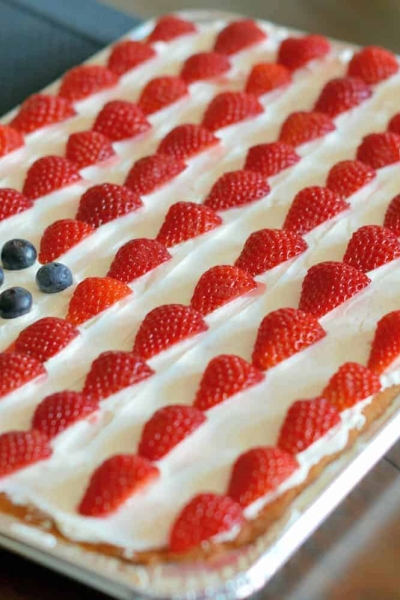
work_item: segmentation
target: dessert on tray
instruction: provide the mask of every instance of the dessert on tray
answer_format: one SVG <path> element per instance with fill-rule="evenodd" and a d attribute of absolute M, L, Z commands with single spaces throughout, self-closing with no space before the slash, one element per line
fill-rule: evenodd
<path fill-rule="evenodd" d="M 161 17 L 144 39 L 125 38 L 84 65 L 73 68 L 58 83 L 28 99 L 0 124 L 0 240 L 1 244 L 0 333 L 0 509 L 90 549 L 137 562 L 204 557 L 251 542 L 282 516 L 298 495 L 387 409 L 399 392 L 400 358 L 400 196 L 398 169 L 400 161 L 400 79 L 398 59 L 388 51 L 373 46 L 359 50 L 318 35 L 295 34 L 283 28 L 247 19 L 199 25 L 177 16 Z"/>

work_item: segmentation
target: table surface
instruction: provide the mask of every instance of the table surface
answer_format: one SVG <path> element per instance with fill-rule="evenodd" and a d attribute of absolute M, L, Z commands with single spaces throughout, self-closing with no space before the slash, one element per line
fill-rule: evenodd
<path fill-rule="evenodd" d="M 399 442 L 361 483 L 254 600 L 400 600 L 400 446 Z M 135 19 L 100 6 L 93 0 L 18 0 L 0 0 L 0 20 L 7 25 L 0 39 L 0 69 L 3 79 L 0 112 L 4 112 L 38 89 L 57 77 L 71 65 L 79 62 L 135 25 Z M 292 0 L 269 1 L 247 0 L 246 13 L 307 30 L 311 30 L 362 44 L 377 43 L 400 52 L 399 22 L 400 8 L 399 0 L 382 0 L 376 2 L 361 0 Z M 87 588 L 14 555 L 0 551 L 0 600 L 64 600 L 75 598 L 82 600 L 106 600 L 106 596 Z M 182 4 L 174 0 L 109 0 L 108 4 L 143 17 L 181 8 Z M 187 8 L 216 8 L 215 0 L 186 0 Z M 241 0 L 219 0 L 218 9 L 243 10 Z M 6 68 L 11 62 L 14 69 Z M 22 35 L 25 43 L 19 44 Z M 16 79 L 15 72 L 21 73 Z"/>

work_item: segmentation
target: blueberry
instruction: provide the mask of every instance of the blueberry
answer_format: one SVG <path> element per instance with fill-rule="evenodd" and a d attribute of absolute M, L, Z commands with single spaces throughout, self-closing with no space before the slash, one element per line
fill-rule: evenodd
<path fill-rule="evenodd" d="M 39 288 L 42 292 L 50 294 L 60 292 L 71 286 L 73 282 L 72 274 L 70 270 L 67 266 L 57 262 L 53 262 L 42 266 L 38 271 L 36 275 L 36 282 Z"/>
<path fill-rule="evenodd" d="M 3 284 L 4 280 L 4 272 L 2 268 L 0 266 L 0 287 Z"/>
<path fill-rule="evenodd" d="M 4 268 L 10 270 L 21 270 L 30 267 L 35 263 L 37 255 L 36 249 L 29 241 L 21 239 L 12 239 L 7 242 L 4 245 L 1 252 L 1 260 Z"/>
<path fill-rule="evenodd" d="M 12 319 L 28 313 L 32 307 L 32 296 L 28 290 L 20 287 L 13 287 L 6 290 L 0 294 L 0 317 L 4 319 Z"/>

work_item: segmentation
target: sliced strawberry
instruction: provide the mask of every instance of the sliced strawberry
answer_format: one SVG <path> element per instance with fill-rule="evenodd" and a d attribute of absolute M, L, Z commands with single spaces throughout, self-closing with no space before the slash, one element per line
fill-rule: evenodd
<path fill-rule="evenodd" d="M 207 330 L 208 327 L 204 320 L 202 315 L 190 307 L 179 304 L 169 304 L 160 306 L 150 311 L 143 320 L 136 335 L 133 352 L 139 355 L 147 360 L 174 345 Z"/>
<path fill-rule="evenodd" d="M 316 316 L 318 319 L 363 290 L 370 283 L 370 279 L 364 274 L 349 265 L 339 262 L 328 261 L 316 264 L 309 269 L 303 281 L 299 307 L 302 310 Z"/>
<path fill-rule="evenodd" d="M 157 151 L 158 154 L 163 154 L 174 157 L 178 160 L 185 160 L 193 157 L 209 149 L 219 143 L 219 139 L 205 128 L 199 125 L 191 124 L 184 124 L 176 127 L 169 132 L 161 141 Z"/>
<path fill-rule="evenodd" d="M 98 403 L 92 399 L 84 396 L 82 393 L 75 391 L 62 391 L 50 395 L 43 399 L 37 407 L 32 418 L 32 427 L 51 438 L 56 436 L 69 427 L 79 421 L 84 419 L 98 409 Z"/>
<path fill-rule="evenodd" d="M 394 232 L 396 235 L 400 237 L 400 194 L 392 199 L 385 213 L 384 226 Z"/>
<path fill-rule="evenodd" d="M 45 362 L 60 352 L 74 340 L 79 334 L 78 329 L 63 319 L 55 317 L 45 317 L 33 323 L 20 332 L 13 346 L 13 351 L 21 354 L 25 354 L 41 362 Z"/>
<path fill-rule="evenodd" d="M 170 535 L 169 547 L 172 552 L 179 553 L 183 553 L 200 546 L 204 543 L 221 534 L 229 532 L 244 523 L 244 517 L 240 505 L 230 498 L 226 496 L 209 493 L 204 493 L 196 496 L 189 501 L 183 508 L 174 522 Z"/>
<path fill-rule="evenodd" d="M 372 345 L 368 362 L 368 368 L 378 375 L 382 375 L 400 355 L 400 311 L 394 311 L 385 315 L 378 321 Z"/>
<path fill-rule="evenodd" d="M 323 137 L 331 132 L 335 130 L 335 124 L 328 115 L 321 112 L 311 111 L 298 111 L 289 115 L 284 122 L 281 128 L 279 136 L 280 141 L 295 147 Z"/>
<path fill-rule="evenodd" d="M 0 353 L 0 398 L 8 394 L 30 382 L 38 378 L 46 375 L 46 371 L 42 364 L 35 358 L 27 355 L 16 353 Z"/>
<path fill-rule="evenodd" d="M 51 193 L 78 182 L 81 178 L 77 166 L 65 158 L 58 156 L 49 155 L 38 159 L 29 167 L 23 187 L 23 194 L 29 199 L 33 200 Z"/>
<path fill-rule="evenodd" d="M 156 56 L 155 50 L 149 44 L 134 40 L 124 40 L 113 46 L 108 61 L 108 68 L 119 77 L 132 70 L 140 65 Z"/>
<path fill-rule="evenodd" d="M 348 67 L 348 75 L 361 78 L 366 83 L 371 85 L 376 84 L 390 77 L 399 71 L 399 66 L 395 55 L 391 52 L 383 48 L 376 46 L 368 46 L 353 55 Z"/>
<path fill-rule="evenodd" d="M 108 137 L 96 131 L 82 131 L 70 135 L 67 142 L 66 149 L 66 158 L 77 165 L 78 168 L 81 169 L 91 165 L 103 162 L 116 155 L 111 142 Z"/>
<path fill-rule="evenodd" d="M 400 112 L 396 114 L 390 119 L 388 126 L 388 131 L 395 133 L 399 135 L 400 135 Z"/>
<path fill-rule="evenodd" d="M 157 240 L 141 238 L 136 238 L 123 245 L 118 251 L 108 271 L 107 276 L 126 283 L 130 283 L 145 274 L 151 271 L 172 257 L 163 244 Z"/>
<path fill-rule="evenodd" d="M 347 198 L 369 183 L 375 178 L 376 174 L 375 170 L 367 164 L 357 160 L 345 160 L 336 164 L 330 169 L 327 180 L 326 186 L 342 198 Z"/>
<path fill-rule="evenodd" d="M 196 26 L 191 22 L 183 19 L 174 15 L 166 15 L 159 18 L 156 23 L 153 30 L 150 34 L 147 41 L 151 43 L 160 41 L 164 42 L 168 42 L 184 35 L 195 33 L 197 30 Z"/>
<path fill-rule="evenodd" d="M 210 131 L 214 131 L 257 116 L 262 113 L 264 109 L 255 96 L 241 92 L 231 92 L 223 92 L 214 97 L 209 104 L 203 116 L 202 125 Z"/>
<path fill-rule="evenodd" d="M 5 156 L 14 151 L 24 146 L 24 141 L 23 137 L 19 131 L 8 125 L 0 124 L 0 158 Z"/>
<path fill-rule="evenodd" d="M 215 183 L 204 201 L 204 205 L 215 210 L 227 210 L 231 208 L 236 208 L 261 199 L 265 197 L 270 191 L 270 187 L 265 177 L 260 173 L 248 170 L 238 170 L 223 174 Z"/>
<path fill-rule="evenodd" d="M 140 108 L 135 104 L 131 102 L 119 100 L 107 102 L 97 116 L 93 126 L 93 130 L 103 134 L 113 141 L 118 141 L 137 137 L 147 131 L 151 126 Z"/>
<path fill-rule="evenodd" d="M 372 93 L 371 89 L 362 79 L 353 77 L 343 77 L 330 80 L 324 87 L 315 105 L 315 110 L 328 114 L 332 118 L 359 105 L 370 97 Z"/>
<path fill-rule="evenodd" d="M 216 228 L 222 224 L 222 219 L 210 207 L 199 204 L 190 202 L 178 202 L 170 207 L 156 239 L 167 247 L 171 247 L 175 245 L 201 235 Z"/>
<path fill-rule="evenodd" d="M 44 230 L 40 243 L 39 262 L 45 264 L 52 262 L 64 254 L 83 240 L 93 233 L 94 229 L 91 225 L 75 219 L 63 219 L 53 223 Z"/>
<path fill-rule="evenodd" d="M 80 200 L 76 216 L 77 219 L 86 223 L 95 228 L 137 210 L 143 206 L 141 198 L 127 187 L 115 184 L 105 183 L 90 188 L 83 194 Z"/>
<path fill-rule="evenodd" d="M 366 136 L 363 139 L 357 150 L 356 158 L 375 169 L 383 168 L 384 167 L 400 161 L 400 135 L 390 132 L 386 132 L 382 133 L 373 133 Z"/>
<path fill-rule="evenodd" d="M 72 105 L 68 99 L 56 96 L 45 94 L 35 94 L 23 102 L 17 114 L 10 124 L 13 128 L 24 134 L 28 134 L 49 125 L 61 122 L 75 115 L 76 113 Z"/>
<path fill-rule="evenodd" d="M 203 52 L 194 54 L 185 61 L 180 75 L 184 81 L 188 84 L 201 80 L 205 80 L 217 77 L 228 71 L 231 67 L 229 59 L 225 55 L 215 52 Z"/>
<path fill-rule="evenodd" d="M 114 512 L 131 497 L 156 479 L 159 475 L 158 468 L 142 457 L 126 454 L 118 454 L 106 460 L 93 472 L 84 495 L 77 509 L 80 514 L 92 518 L 105 517 Z"/>
<path fill-rule="evenodd" d="M 277 447 L 256 447 L 240 455 L 234 464 L 231 474 L 227 492 L 229 496 L 243 507 L 248 506 L 261 497 L 273 491 L 299 468 L 298 462 L 292 455 Z"/>
<path fill-rule="evenodd" d="M 257 97 L 270 92 L 278 88 L 288 85 L 292 79 L 290 71 L 284 66 L 276 63 L 261 63 L 254 66 L 251 71 L 246 82 L 245 91 L 246 93 L 255 95 Z"/>
<path fill-rule="evenodd" d="M 304 252 L 309 247 L 301 236 L 291 232 L 277 229 L 262 229 L 251 234 L 246 241 L 242 251 L 235 263 L 236 266 L 248 272 L 254 276 L 258 275 Z"/>
<path fill-rule="evenodd" d="M 400 257 L 400 243 L 395 234 L 391 230 L 381 226 L 373 225 L 367 225 L 360 228 L 354 232 L 348 244 L 345 254 L 342 261 L 364 273 L 366 273 Z"/>
<path fill-rule="evenodd" d="M 9 431 L 0 435 L 0 477 L 7 476 L 19 470 L 50 457 L 52 453 L 52 450 L 47 436 L 40 432 L 35 430 L 28 431 Z"/>
<path fill-rule="evenodd" d="M 330 402 L 324 398 L 317 398 L 309 400 L 299 400 L 293 403 L 287 412 L 279 434 L 278 445 L 282 450 L 292 454 L 296 454 L 303 451 L 323 436 L 331 429 L 340 423 L 340 418 L 339 413 L 336 408 Z"/>
<path fill-rule="evenodd" d="M 208 364 L 202 376 L 193 405 L 200 410 L 205 411 L 221 403 L 227 399 L 263 381 L 264 375 L 252 365 L 239 356 L 223 354 L 213 358 Z"/>
<path fill-rule="evenodd" d="M 2 188 L 0 191 L 0 221 L 27 210 L 33 206 L 33 202 L 18 191 L 11 188 Z"/>
<path fill-rule="evenodd" d="M 185 163 L 181 160 L 177 158 L 159 153 L 154 155 L 144 157 L 136 161 L 129 172 L 125 182 L 125 185 L 138 195 L 144 195 L 152 193 L 179 175 L 186 167 Z"/>
<path fill-rule="evenodd" d="M 134 385 L 142 381 L 151 376 L 154 372 L 141 358 L 130 352 L 110 351 L 102 353 L 93 361 L 89 372 L 86 377 L 82 393 L 94 400 L 101 400 L 126 388 Z"/>
<path fill-rule="evenodd" d="M 78 284 L 70 301 L 68 310 L 67 319 L 72 324 L 77 325 L 81 324 L 102 312 L 129 295 L 132 294 L 132 290 L 125 284 L 109 277 L 88 277 Z"/>
<path fill-rule="evenodd" d="M 253 351 L 252 358 L 253 365 L 261 370 L 266 370 L 276 365 L 320 340 L 326 335 L 325 331 L 314 317 L 300 310 L 292 308 L 281 308 L 270 313 L 264 317 L 259 327 Z"/>
<path fill-rule="evenodd" d="M 286 230 L 299 235 L 304 235 L 319 225 L 331 219 L 340 213 L 350 208 L 349 204 L 342 198 L 328 188 L 319 186 L 311 186 L 304 189 L 297 193 L 288 211 L 283 227 Z"/>
<path fill-rule="evenodd" d="M 62 80 L 58 95 L 71 101 L 78 101 L 111 87 L 117 84 L 118 80 L 117 75 L 102 65 L 80 65 L 69 70 L 64 76 Z"/>
<path fill-rule="evenodd" d="M 179 77 L 167 75 L 154 78 L 147 83 L 142 92 L 138 101 L 138 105 L 142 110 L 145 115 L 150 115 L 174 103 L 188 95 L 188 89 L 184 80 Z"/>
<path fill-rule="evenodd" d="M 221 265 L 210 268 L 198 280 L 191 299 L 191 307 L 205 315 L 209 314 L 224 305 L 246 294 L 258 286 L 249 273 L 235 266 L 227 265 Z"/>
<path fill-rule="evenodd" d="M 330 50 L 330 44 L 326 37 L 319 35 L 310 34 L 303 37 L 288 37 L 281 42 L 279 49 L 277 62 L 285 66 L 292 71 L 294 71 L 307 65 L 310 61 L 323 58 Z"/>
<path fill-rule="evenodd" d="M 237 53 L 263 41 L 267 38 L 267 34 L 251 19 L 243 19 L 228 24 L 225 28 L 220 31 L 214 45 L 214 50 L 217 52 L 228 55 L 232 55 Z"/>
<path fill-rule="evenodd" d="M 170 405 L 157 410 L 144 426 L 138 449 L 138 453 L 148 459 L 154 461 L 162 458 L 203 423 L 207 420 L 202 412 L 196 408 L 190 406 L 180 405 Z"/>
<path fill-rule="evenodd" d="M 366 367 L 357 363 L 348 362 L 342 365 L 336 373 L 332 376 L 321 395 L 334 405 L 339 412 L 350 408 L 359 402 L 378 393 L 381 389 L 381 384 L 378 376 Z"/>
<path fill-rule="evenodd" d="M 296 164 L 300 159 L 293 147 L 285 143 L 279 142 L 274 142 L 270 143 L 257 145 L 250 148 L 247 154 L 244 167 L 245 169 L 259 172 L 265 177 L 270 177 L 276 175 L 282 171 Z"/>

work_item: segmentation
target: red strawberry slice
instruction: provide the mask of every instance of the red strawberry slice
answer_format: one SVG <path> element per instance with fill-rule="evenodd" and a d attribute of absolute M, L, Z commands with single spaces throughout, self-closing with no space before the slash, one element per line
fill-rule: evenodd
<path fill-rule="evenodd" d="M 214 50 L 217 52 L 228 55 L 232 55 L 250 47 L 263 41 L 267 38 L 267 34 L 251 19 L 243 19 L 229 24 L 223 29 L 219 33 L 214 45 Z"/>
<path fill-rule="evenodd" d="M 234 464 L 231 475 L 228 487 L 228 495 L 243 507 L 250 505 L 259 498 L 273 491 L 297 470 L 299 466 L 297 461 L 292 455 L 277 447 L 256 447 L 240 455 Z"/>
<path fill-rule="evenodd" d="M 350 207 L 346 201 L 327 187 L 315 186 L 304 188 L 304 189 L 297 193 L 287 214 L 283 227 L 286 230 L 299 235 L 304 235 L 322 223 L 326 222 Z"/>
<path fill-rule="evenodd" d="M 124 40 L 113 46 L 108 61 L 108 68 L 119 77 L 132 70 L 140 65 L 156 56 L 155 50 L 148 44 L 134 40 Z"/>
<path fill-rule="evenodd" d="M 94 131 L 82 131 L 70 135 L 66 147 L 66 158 L 77 165 L 78 168 L 81 169 L 91 165 L 103 162 L 115 156 L 115 152 L 110 140 L 104 134 Z"/>
<path fill-rule="evenodd" d="M 330 43 L 324 36 L 312 34 L 297 38 L 289 37 L 282 41 L 279 48 L 277 62 L 285 66 L 292 71 L 294 71 L 307 65 L 310 61 L 323 58 L 330 50 Z"/>
<path fill-rule="evenodd" d="M 339 413 L 336 408 L 330 402 L 324 398 L 317 398 L 309 400 L 299 400 L 293 403 L 287 413 L 279 434 L 278 445 L 282 450 L 292 454 L 296 454 L 303 451 L 323 436 L 331 429 L 340 423 L 340 418 Z"/>
<path fill-rule="evenodd" d="M 368 46 L 353 55 L 348 67 L 348 75 L 361 78 L 366 83 L 371 85 L 376 84 L 390 77 L 399 71 L 399 66 L 395 55 L 391 52 L 383 48 L 376 46 Z"/>
<path fill-rule="evenodd" d="M 242 206 L 259 200 L 265 197 L 270 191 L 270 187 L 265 177 L 260 173 L 248 170 L 238 170 L 223 174 L 215 183 L 204 201 L 204 205 L 215 210 L 225 210 Z"/>
<path fill-rule="evenodd" d="M 177 158 L 159 153 L 154 155 L 144 157 L 135 162 L 128 174 L 125 185 L 138 195 L 144 195 L 152 193 L 169 182 L 180 174 L 186 167 L 185 163 L 181 160 Z"/>
<path fill-rule="evenodd" d="M 171 258 L 171 255 L 163 244 L 157 240 L 141 238 L 136 238 L 123 245 L 118 251 L 108 271 L 107 276 L 126 283 L 130 283 L 138 278 L 151 271 Z"/>
<path fill-rule="evenodd" d="M 328 261 L 316 264 L 309 269 L 303 281 L 299 307 L 302 310 L 316 316 L 318 319 L 363 290 L 370 283 L 370 279 L 364 274 L 349 265 L 339 262 Z"/>
<path fill-rule="evenodd" d="M 385 213 L 384 226 L 394 232 L 398 236 L 400 237 L 400 194 L 392 199 Z"/>
<path fill-rule="evenodd" d="M 157 410 L 151 418 L 145 423 L 139 445 L 138 450 L 139 455 L 153 461 L 160 459 L 170 452 L 173 448 L 197 429 L 202 424 L 206 421 L 206 418 L 200 410 L 191 406 L 179 405 L 170 405 Z"/>
<path fill-rule="evenodd" d="M 185 62 L 182 68 L 180 76 L 188 84 L 201 80 L 205 80 L 217 77 L 228 71 L 231 67 L 229 59 L 225 55 L 214 52 L 202 52 L 190 56 Z"/>
<path fill-rule="evenodd" d="M 270 313 L 264 317 L 259 327 L 253 351 L 252 358 L 253 365 L 261 370 L 266 370 L 276 365 L 297 353 L 307 348 L 321 339 L 326 335 L 325 331 L 314 317 L 300 310 L 292 308 L 281 308 Z"/>
<path fill-rule="evenodd" d="M 200 278 L 196 285 L 191 301 L 191 307 L 205 315 L 210 313 L 224 305 L 248 293 L 257 287 L 257 283 L 253 279 L 249 273 L 235 266 L 227 265 L 223 265 L 213 267 L 206 271 Z"/>
<path fill-rule="evenodd" d="M 47 435 L 35 430 L 29 431 L 9 431 L 0 435 L 0 477 L 7 476 L 19 470 L 50 457 L 52 452 Z"/>
<path fill-rule="evenodd" d="M 131 102 L 119 100 L 107 102 L 98 115 L 93 126 L 93 130 L 103 134 L 113 141 L 118 141 L 137 137 L 150 129 L 151 126 L 140 108 L 135 104 Z"/>
<path fill-rule="evenodd" d="M 118 78 L 116 74 L 102 65 L 81 65 L 73 68 L 66 73 L 62 80 L 58 95 L 71 101 L 78 101 L 111 87 L 117 84 Z"/>
<path fill-rule="evenodd" d="M 400 311 L 394 311 L 385 315 L 378 321 L 374 337 L 372 343 L 368 364 L 368 368 L 378 375 L 382 375 L 400 355 Z"/>
<path fill-rule="evenodd" d="M 381 226 L 369 225 L 359 228 L 352 236 L 348 244 L 345 254 L 342 261 L 364 273 L 366 273 L 400 257 L 400 243 L 395 235 L 392 231 Z"/>
<path fill-rule="evenodd" d="M 150 358 L 180 342 L 207 330 L 208 327 L 204 320 L 202 315 L 190 307 L 179 304 L 161 305 L 148 313 L 142 322 L 136 335 L 133 352 L 146 359 Z"/>
<path fill-rule="evenodd" d="M 309 247 L 301 236 L 291 232 L 277 229 L 262 229 L 251 234 L 246 241 L 242 251 L 235 263 L 236 266 L 246 271 L 254 276 L 261 274 L 292 258 L 304 252 Z"/>
<path fill-rule="evenodd" d="M 93 233 L 94 229 L 91 225 L 78 220 L 70 219 L 63 219 L 53 223 L 45 229 L 40 242 L 39 262 L 46 264 L 52 262 L 64 254 L 83 240 Z"/>
<path fill-rule="evenodd" d="M 388 126 L 388 131 L 395 133 L 399 135 L 400 135 L 400 113 L 396 113 L 390 120 Z"/>
<path fill-rule="evenodd" d="M 158 148 L 157 153 L 165 154 L 174 157 L 179 160 L 185 160 L 193 157 L 209 149 L 219 143 L 219 138 L 215 137 L 212 133 L 205 128 L 198 125 L 190 124 L 185 124 L 176 127 L 167 134 L 161 142 Z"/>
<path fill-rule="evenodd" d="M 347 198 L 369 183 L 375 178 L 376 174 L 375 170 L 367 164 L 357 160 L 345 160 L 338 163 L 331 168 L 328 175 L 326 186 L 342 198 Z"/>
<path fill-rule="evenodd" d="M 162 76 L 153 79 L 147 83 L 142 92 L 138 102 L 138 105 L 142 110 L 145 115 L 150 115 L 174 103 L 188 95 L 188 89 L 184 80 L 179 77 L 173 76 Z"/>
<path fill-rule="evenodd" d="M 32 427 L 51 438 L 56 436 L 69 427 L 79 421 L 84 419 L 98 409 L 98 403 L 92 399 L 84 396 L 82 393 L 75 391 L 61 391 L 48 396 L 37 406 L 32 419 Z"/>
<path fill-rule="evenodd" d="M 46 371 L 41 363 L 33 357 L 26 355 L 15 353 L 0 353 L 0 398 L 8 394 L 30 382 L 38 378 L 46 375 Z"/>
<path fill-rule="evenodd" d="M 315 105 L 315 110 L 328 114 L 332 118 L 359 105 L 370 97 L 372 93 L 371 89 L 362 79 L 353 77 L 343 77 L 330 80 L 324 87 Z"/>
<path fill-rule="evenodd" d="M 20 354 L 25 354 L 41 362 L 45 362 L 60 352 L 74 340 L 79 334 L 78 329 L 63 319 L 55 317 L 45 317 L 33 323 L 20 332 L 12 348 L 16 352 Z"/>
<path fill-rule="evenodd" d="M 0 221 L 27 210 L 33 206 L 33 202 L 18 191 L 11 188 L 2 188 L 0 191 Z"/>
<path fill-rule="evenodd" d="M 45 94 L 36 94 L 27 99 L 20 107 L 19 111 L 10 124 L 15 129 L 24 134 L 28 134 L 49 125 L 61 122 L 75 115 L 76 113 L 73 107 L 68 99 L 56 96 Z"/>
<path fill-rule="evenodd" d="M 141 198 L 127 187 L 115 184 L 106 183 L 91 187 L 82 195 L 77 212 L 76 218 L 96 228 L 102 225 L 134 211 L 143 206 Z"/>
<path fill-rule="evenodd" d="M 400 135 L 390 132 L 386 132 L 382 133 L 375 133 L 365 136 L 362 141 L 357 150 L 356 158 L 375 169 L 383 168 L 384 167 L 400 161 Z"/>
<path fill-rule="evenodd" d="M 252 365 L 239 356 L 233 355 L 219 355 L 211 360 L 208 364 L 204 372 L 198 388 L 194 402 L 194 406 L 200 410 L 205 411 L 219 404 L 241 392 L 263 381 L 264 375 Z"/>
<path fill-rule="evenodd" d="M 175 245 L 203 234 L 214 229 L 222 224 L 222 219 L 210 207 L 190 202 L 178 202 L 170 207 L 156 239 L 167 247 L 171 247 Z"/>
<path fill-rule="evenodd" d="M 281 128 L 279 136 L 280 141 L 296 147 L 325 136 L 335 130 L 335 124 L 328 115 L 321 112 L 311 111 L 298 111 L 289 115 L 284 122 Z"/>
<path fill-rule="evenodd" d="M 0 157 L 3 157 L 17 149 L 21 148 L 24 144 L 23 137 L 19 131 L 8 125 L 0 124 Z"/>
<path fill-rule="evenodd" d="M 154 372 L 141 358 L 129 352 L 111 351 L 107 351 L 102 353 L 93 361 L 89 372 L 86 377 L 82 393 L 94 400 L 98 401 L 108 397 L 116 393 L 121 390 L 134 385 L 150 377 Z"/>
<path fill-rule="evenodd" d="M 113 279 L 109 277 L 88 277 L 78 284 L 70 301 L 67 317 L 68 321 L 75 325 L 81 324 L 102 312 L 129 295 L 132 294 L 132 290 L 124 283 Z"/>
<path fill-rule="evenodd" d="M 214 131 L 257 116 L 262 113 L 264 109 L 255 96 L 241 92 L 228 92 L 219 93 L 209 104 L 203 116 L 202 125 L 210 131 Z"/>
<path fill-rule="evenodd" d="M 169 547 L 172 552 L 181 553 L 189 551 L 200 546 L 214 537 L 228 532 L 244 523 L 244 518 L 241 507 L 232 499 L 226 496 L 209 493 L 204 493 L 196 496 L 188 503 L 184 507 L 179 514 L 174 523 L 170 534 Z"/>
<path fill-rule="evenodd" d="M 91 477 L 84 495 L 77 510 L 82 515 L 93 518 L 105 517 L 113 513 L 131 497 L 155 480 L 159 475 L 158 468 L 142 457 L 126 454 L 118 454 L 104 461 L 94 472 Z"/>
<path fill-rule="evenodd" d="M 158 19 L 153 29 L 148 38 L 148 42 L 152 43 L 160 41 L 164 42 L 168 42 L 184 35 L 195 33 L 197 30 L 196 26 L 191 22 L 183 19 L 174 15 L 165 15 Z"/>
<path fill-rule="evenodd" d="M 327 385 L 322 392 L 322 396 L 328 400 L 340 412 L 353 406 L 363 400 L 378 393 L 381 389 L 381 384 L 378 376 L 366 367 L 357 363 L 349 362 L 342 365 L 336 373 L 332 376 Z"/>
<path fill-rule="evenodd" d="M 251 147 L 247 154 L 244 167 L 245 169 L 259 172 L 265 177 L 270 177 L 276 175 L 282 171 L 296 164 L 300 159 L 293 147 L 285 143 L 279 142 L 271 142 L 273 143 L 262 144 Z"/>
<path fill-rule="evenodd" d="M 253 67 L 248 77 L 245 88 L 246 93 L 255 95 L 257 97 L 270 92 L 278 88 L 288 85 L 292 79 L 290 71 L 284 66 L 276 63 L 261 63 L 254 66 Z"/>
<path fill-rule="evenodd" d="M 51 193 L 78 182 L 81 178 L 77 166 L 65 158 L 58 156 L 54 156 L 50 155 L 37 159 L 30 167 L 27 173 L 23 188 L 23 194 L 29 199 L 33 200 Z"/>

